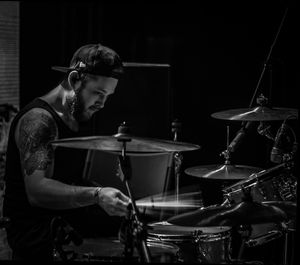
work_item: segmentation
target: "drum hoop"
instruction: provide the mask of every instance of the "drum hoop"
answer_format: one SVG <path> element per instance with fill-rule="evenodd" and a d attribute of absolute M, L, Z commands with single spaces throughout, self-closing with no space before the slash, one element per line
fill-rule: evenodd
<path fill-rule="evenodd" d="M 148 238 L 154 240 L 156 240 L 168 242 L 190 242 L 195 240 L 195 237 L 191 236 L 193 235 L 187 236 L 188 235 L 183 236 L 179 235 L 173 235 L 153 234 L 149 234 Z"/>
<path fill-rule="evenodd" d="M 167 242 L 163 242 L 155 240 L 154 241 L 150 240 L 147 240 L 147 246 L 149 247 L 153 246 L 151 247 L 158 247 L 164 249 L 172 250 L 172 252 L 177 253 L 179 251 L 179 247 L 177 245 Z"/>
<path fill-rule="evenodd" d="M 174 235 L 156 234 L 150 234 L 149 232 L 149 239 L 154 240 L 156 240 L 168 242 L 189 242 L 198 240 L 207 241 L 205 242 L 212 241 L 223 240 L 231 237 L 231 228 L 227 229 L 229 230 L 224 231 L 220 231 L 216 233 L 203 233 L 192 235 L 177 235 L 179 234 Z"/>

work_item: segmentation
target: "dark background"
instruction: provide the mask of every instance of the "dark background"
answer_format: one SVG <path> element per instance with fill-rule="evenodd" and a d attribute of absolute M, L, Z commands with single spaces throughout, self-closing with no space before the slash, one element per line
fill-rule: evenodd
<path fill-rule="evenodd" d="M 97 1 L 93 2 L 24 2 L 20 4 L 21 34 L 20 46 L 21 84 L 20 97 L 21 107 L 38 95 L 42 95 L 58 84 L 61 75 L 50 68 L 54 65 L 68 65 L 71 57 L 78 47 L 87 43 L 102 43 L 118 51 L 125 62 L 169 64 L 171 68 L 159 68 L 127 69 L 126 90 L 122 90 L 122 83 L 114 98 L 110 99 L 102 113 L 97 114 L 94 120 L 93 134 L 110 134 L 115 133 L 119 124 L 124 120 L 129 119 L 133 134 L 150 137 L 172 139 L 171 122 L 178 118 L 182 123 L 182 131 L 179 136 L 179 140 L 201 145 L 200 151 L 184 153 L 184 168 L 191 166 L 223 163 L 224 159 L 220 154 L 226 147 L 226 126 L 230 126 L 230 141 L 234 137 L 242 123 L 238 121 L 217 120 L 211 117 L 212 113 L 224 110 L 250 107 L 251 98 L 255 97 L 251 107 L 256 105 L 256 97 L 262 93 L 268 98 L 271 105 L 277 107 L 297 108 L 298 104 L 297 88 L 299 84 L 298 52 L 295 7 L 291 4 L 288 11 L 256 95 L 254 93 L 266 59 L 288 6 L 286 1 L 277 1 L 276 3 L 246 2 L 242 5 L 197 5 L 189 1 L 185 2 L 165 3 L 150 2 L 140 3 L 134 1 L 120 2 Z M 257 134 L 254 128 L 232 156 L 232 163 L 266 168 L 274 165 L 270 161 L 270 149 L 273 144 L 270 140 Z M 274 135 L 282 121 L 271 122 Z M 289 123 L 297 129 L 295 120 Z"/>
<path fill-rule="evenodd" d="M 299 86 L 298 28 L 297 14 L 295 6 L 290 6 L 256 94 L 254 94 L 266 60 L 288 5 L 286 1 L 243 1 L 243 5 L 221 5 L 217 3 L 207 6 L 188 1 L 159 3 L 154 1 L 142 3 L 136 1 L 52 2 L 20 2 L 20 70 L 21 82 L 20 97 L 21 107 L 37 96 L 42 95 L 57 85 L 61 78 L 60 74 L 51 70 L 51 66 L 56 65 L 67 66 L 76 48 L 88 43 L 101 43 L 116 50 L 125 62 L 133 62 L 171 65 L 169 67 L 127 68 L 125 79 L 114 96 L 108 101 L 105 109 L 94 117 L 91 126 L 91 134 L 114 134 L 122 120 L 129 121 L 133 134 L 172 140 L 171 123 L 176 118 L 182 122 L 182 131 L 179 135 L 179 140 L 200 145 L 200 150 L 184 153 L 182 169 L 194 166 L 212 164 L 222 164 L 224 159 L 220 154 L 226 147 L 226 125 L 230 128 L 230 141 L 241 126 L 241 122 L 213 119 L 210 114 L 223 110 L 254 107 L 256 97 L 262 93 L 268 98 L 272 107 L 298 108 L 299 99 L 297 90 Z M 250 132 L 232 156 L 231 163 L 266 168 L 274 166 L 270 159 L 270 152 L 273 142 L 257 133 L 255 129 Z M 189 176 L 182 172 L 180 183 L 181 187 L 201 183 L 201 179 Z M 217 181 L 213 181 L 205 188 L 213 197 L 216 193 Z M 275 135 L 282 121 L 273 121 L 270 126 Z M 292 119 L 289 123 L 298 134 L 298 122 Z M 298 162 L 295 171 L 298 178 Z"/>

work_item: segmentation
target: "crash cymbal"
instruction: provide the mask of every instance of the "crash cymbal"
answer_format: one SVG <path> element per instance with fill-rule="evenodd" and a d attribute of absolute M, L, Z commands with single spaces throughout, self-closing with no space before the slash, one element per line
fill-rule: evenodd
<path fill-rule="evenodd" d="M 126 135 L 126 151 L 129 153 L 138 153 L 138 154 L 175 152 L 189 151 L 196 150 L 200 148 L 200 146 L 194 144 L 157 139 L 136 137 L 132 136 Z M 72 138 L 68 138 L 52 141 L 52 146 L 59 146 L 73 148 L 95 150 L 99 150 L 111 152 L 121 152 L 123 147 L 122 141 L 118 141 L 125 136 L 121 134 L 121 138 L 117 135 L 112 136 L 95 136 Z"/>
<path fill-rule="evenodd" d="M 240 165 L 227 165 L 223 164 L 225 165 L 205 165 L 193 167 L 189 168 L 185 170 L 185 173 L 189 175 L 201 178 L 209 179 L 230 180 L 235 180 L 244 179 L 248 178 L 251 174 L 261 171 L 261 169 L 256 167 Z"/>
<path fill-rule="evenodd" d="M 209 209 L 200 209 L 200 210 L 175 216 L 166 221 L 170 222 L 169 223 L 177 225 L 182 225 L 207 226 L 233 226 L 251 224 L 274 223 L 281 222 L 288 219 L 286 213 L 278 207 L 270 205 L 265 205 L 261 203 L 248 201 L 244 201 L 234 205 L 228 206 L 220 206 L 212 207 Z"/>
<path fill-rule="evenodd" d="M 298 119 L 298 109 L 286 108 L 271 108 L 264 106 L 256 106 L 258 107 L 250 108 L 232 109 L 214 113 L 211 116 L 214 118 L 226 120 L 249 121 L 263 121 L 282 120 L 286 119 L 288 117 L 292 119 Z"/>

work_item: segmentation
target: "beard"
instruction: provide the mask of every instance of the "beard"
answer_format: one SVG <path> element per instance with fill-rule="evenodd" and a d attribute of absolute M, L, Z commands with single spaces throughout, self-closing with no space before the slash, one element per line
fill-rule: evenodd
<path fill-rule="evenodd" d="M 75 91 L 75 95 L 69 101 L 69 105 L 71 110 L 71 114 L 75 119 L 78 122 L 86 121 L 90 119 L 90 116 L 86 114 L 85 106 L 82 95 L 83 86 L 81 86 Z"/>

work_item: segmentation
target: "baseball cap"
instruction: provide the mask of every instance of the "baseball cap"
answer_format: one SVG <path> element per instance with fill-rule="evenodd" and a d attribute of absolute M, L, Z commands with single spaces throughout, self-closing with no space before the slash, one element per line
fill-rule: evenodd
<path fill-rule="evenodd" d="M 88 44 L 81 47 L 75 52 L 71 60 L 69 67 L 57 66 L 50 67 L 54 70 L 67 73 L 71 71 L 75 70 L 81 73 L 89 73 L 89 74 L 105 76 L 114 78 L 119 79 L 123 72 L 123 65 L 121 59 L 117 53 L 113 50 L 109 48 L 98 43 L 99 44 Z"/>

